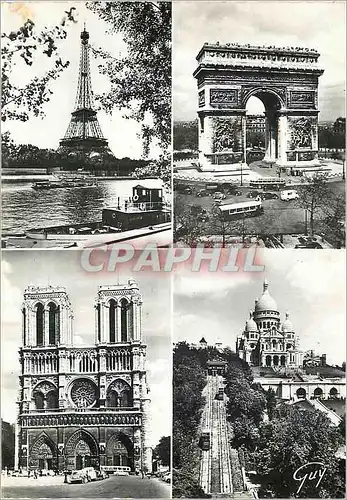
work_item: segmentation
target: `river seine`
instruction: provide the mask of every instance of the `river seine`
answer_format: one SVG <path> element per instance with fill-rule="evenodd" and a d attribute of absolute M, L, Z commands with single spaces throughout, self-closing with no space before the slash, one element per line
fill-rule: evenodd
<path fill-rule="evenodd" d="M 124 180 L 98 181 L 97 186 L 81 188 L 63 188 L 43 190 L 34 190 L 31 182 L 10 184 L 2 183 L 2 233 L 20 233 L 30 228 L 51 226 L 55 225 L 76 224 L 101 220 L 102 208 L 116 206 L 118 198 L 124 199 L 132 196 L 132 188 L 138 184 L 151 188 L 162 187 L 162 183 L 159 179 Z"/>

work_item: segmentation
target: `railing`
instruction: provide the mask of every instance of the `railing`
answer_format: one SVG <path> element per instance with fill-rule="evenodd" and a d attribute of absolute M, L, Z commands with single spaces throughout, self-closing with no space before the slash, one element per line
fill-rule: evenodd
<path fill-rule="evenodd" d="M 160 211 L 167 206 L 163 201 L 151 201 L 143 202 L 135 200 L 134 198 L 118 198 L 117 203 L 109 209 L 123 210 L 121 211 L 132 212 L 156 211 Z"/>
<path fill-rule="evenodd" d="M 111 407 L 89 408 L 55 408 L 35 409 L 23 410 L 20 415 L 26 415 L 55 414 L 59 413 L 60 414 L 66 414 L 66 415 L 78 413 L 93 413 L 97 412 L 108 413 L 135 412 L 141 411 L 139 410 L 141 409 L 133 406 L 131 407 Z"/>

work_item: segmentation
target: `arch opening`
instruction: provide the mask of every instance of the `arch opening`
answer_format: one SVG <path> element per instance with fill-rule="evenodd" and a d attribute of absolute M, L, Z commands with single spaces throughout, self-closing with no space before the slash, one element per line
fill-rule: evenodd
<path fill-rule="evenodd" d="M 41 347 L 44 343 L 44 307 L 42 303 L 38 303 L 36 307 L 36 345 Z"/>
<path fill-rule="evenodd" d="M 128 303 L 126 299 L 122 299 L 121 302 L 121 342 L 127 342 L 128 326 Z"/>
<path fill-rule="evenodd" d="M 134 455 L 133 445 L 129 437 L 122 433 L 123 432 L 119 432 L 112 435 L 108 441 L 106 447 L 106 464 L 112 466 L 127 466 L 133 468 L 133 453 Z"/>
<path fill-rule="evenodd" d="M 306 390 L 303 388 L 299 388 L 296 392 L 297 398 L 300 399 L 305 399 L 306 397 Z"/>
<path fill-rule="evenodd" d="M 279 111 L 282 107 L 282 102 L 279 96 L 272 91 L 260 89 L 256 89 L 247 96 L 245 104 L 246 110 L 246 149 L 247 153 L 246 158 L 248 164 L 258 160 L 264 159 L 270 162 L 275 162 L 279 155 Z"/>
<path fill-rule="evenodd" d="M 60 317 L 60 308 L 54 303 L 52 302 L 48 304 L 49 327 L 49 345 L 53 345 L 57 343 L 59 339 Z"/>
<path fill-rule="evenodd" d="M 320 388 L 315 388 L 314 393 L 314 398 L 319 398 L 323 397 L 323 390 Z"/>
<path fill-rule="evenodd" d="M 109 342 L 113 344 L 116 340 L 116 303 L 114 299 L 111 299 L 109 303 Z"/>

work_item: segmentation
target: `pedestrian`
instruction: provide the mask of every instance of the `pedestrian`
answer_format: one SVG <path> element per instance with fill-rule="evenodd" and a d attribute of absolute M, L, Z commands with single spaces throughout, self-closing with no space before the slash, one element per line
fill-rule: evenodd
<path fill-rule="evenodd" d="M 37 471 L 35 468 L 34 473 L 34 479 L 37 479 L 38 476 Z"/>
<path fill-rule="evenodd" d="M 143 469 L 141 469 L 141 474 L 143 480 L 144 478 L 144 473 Z"/>

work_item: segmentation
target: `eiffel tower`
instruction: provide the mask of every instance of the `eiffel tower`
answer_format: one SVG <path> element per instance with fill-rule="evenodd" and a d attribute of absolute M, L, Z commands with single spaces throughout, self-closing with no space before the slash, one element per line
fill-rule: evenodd
<path fill-rule="evenodd" d="M 97 117 L 97 113 L 93 108 L 93 96 L 91 82 L 89 56 L 89 35 L 84 25 L 84 29 L 81 33 L 81 49 L 78 84 L 75 105 L 75 109 L 71 114 L 71 119 L 64 137 L 60 142 L 59 151 L 72 152 L 80 151 L 88 155 L 94 152 L 102 154 L 113 154 L 109 148 L 108 142 L 103 135 Z"/>

